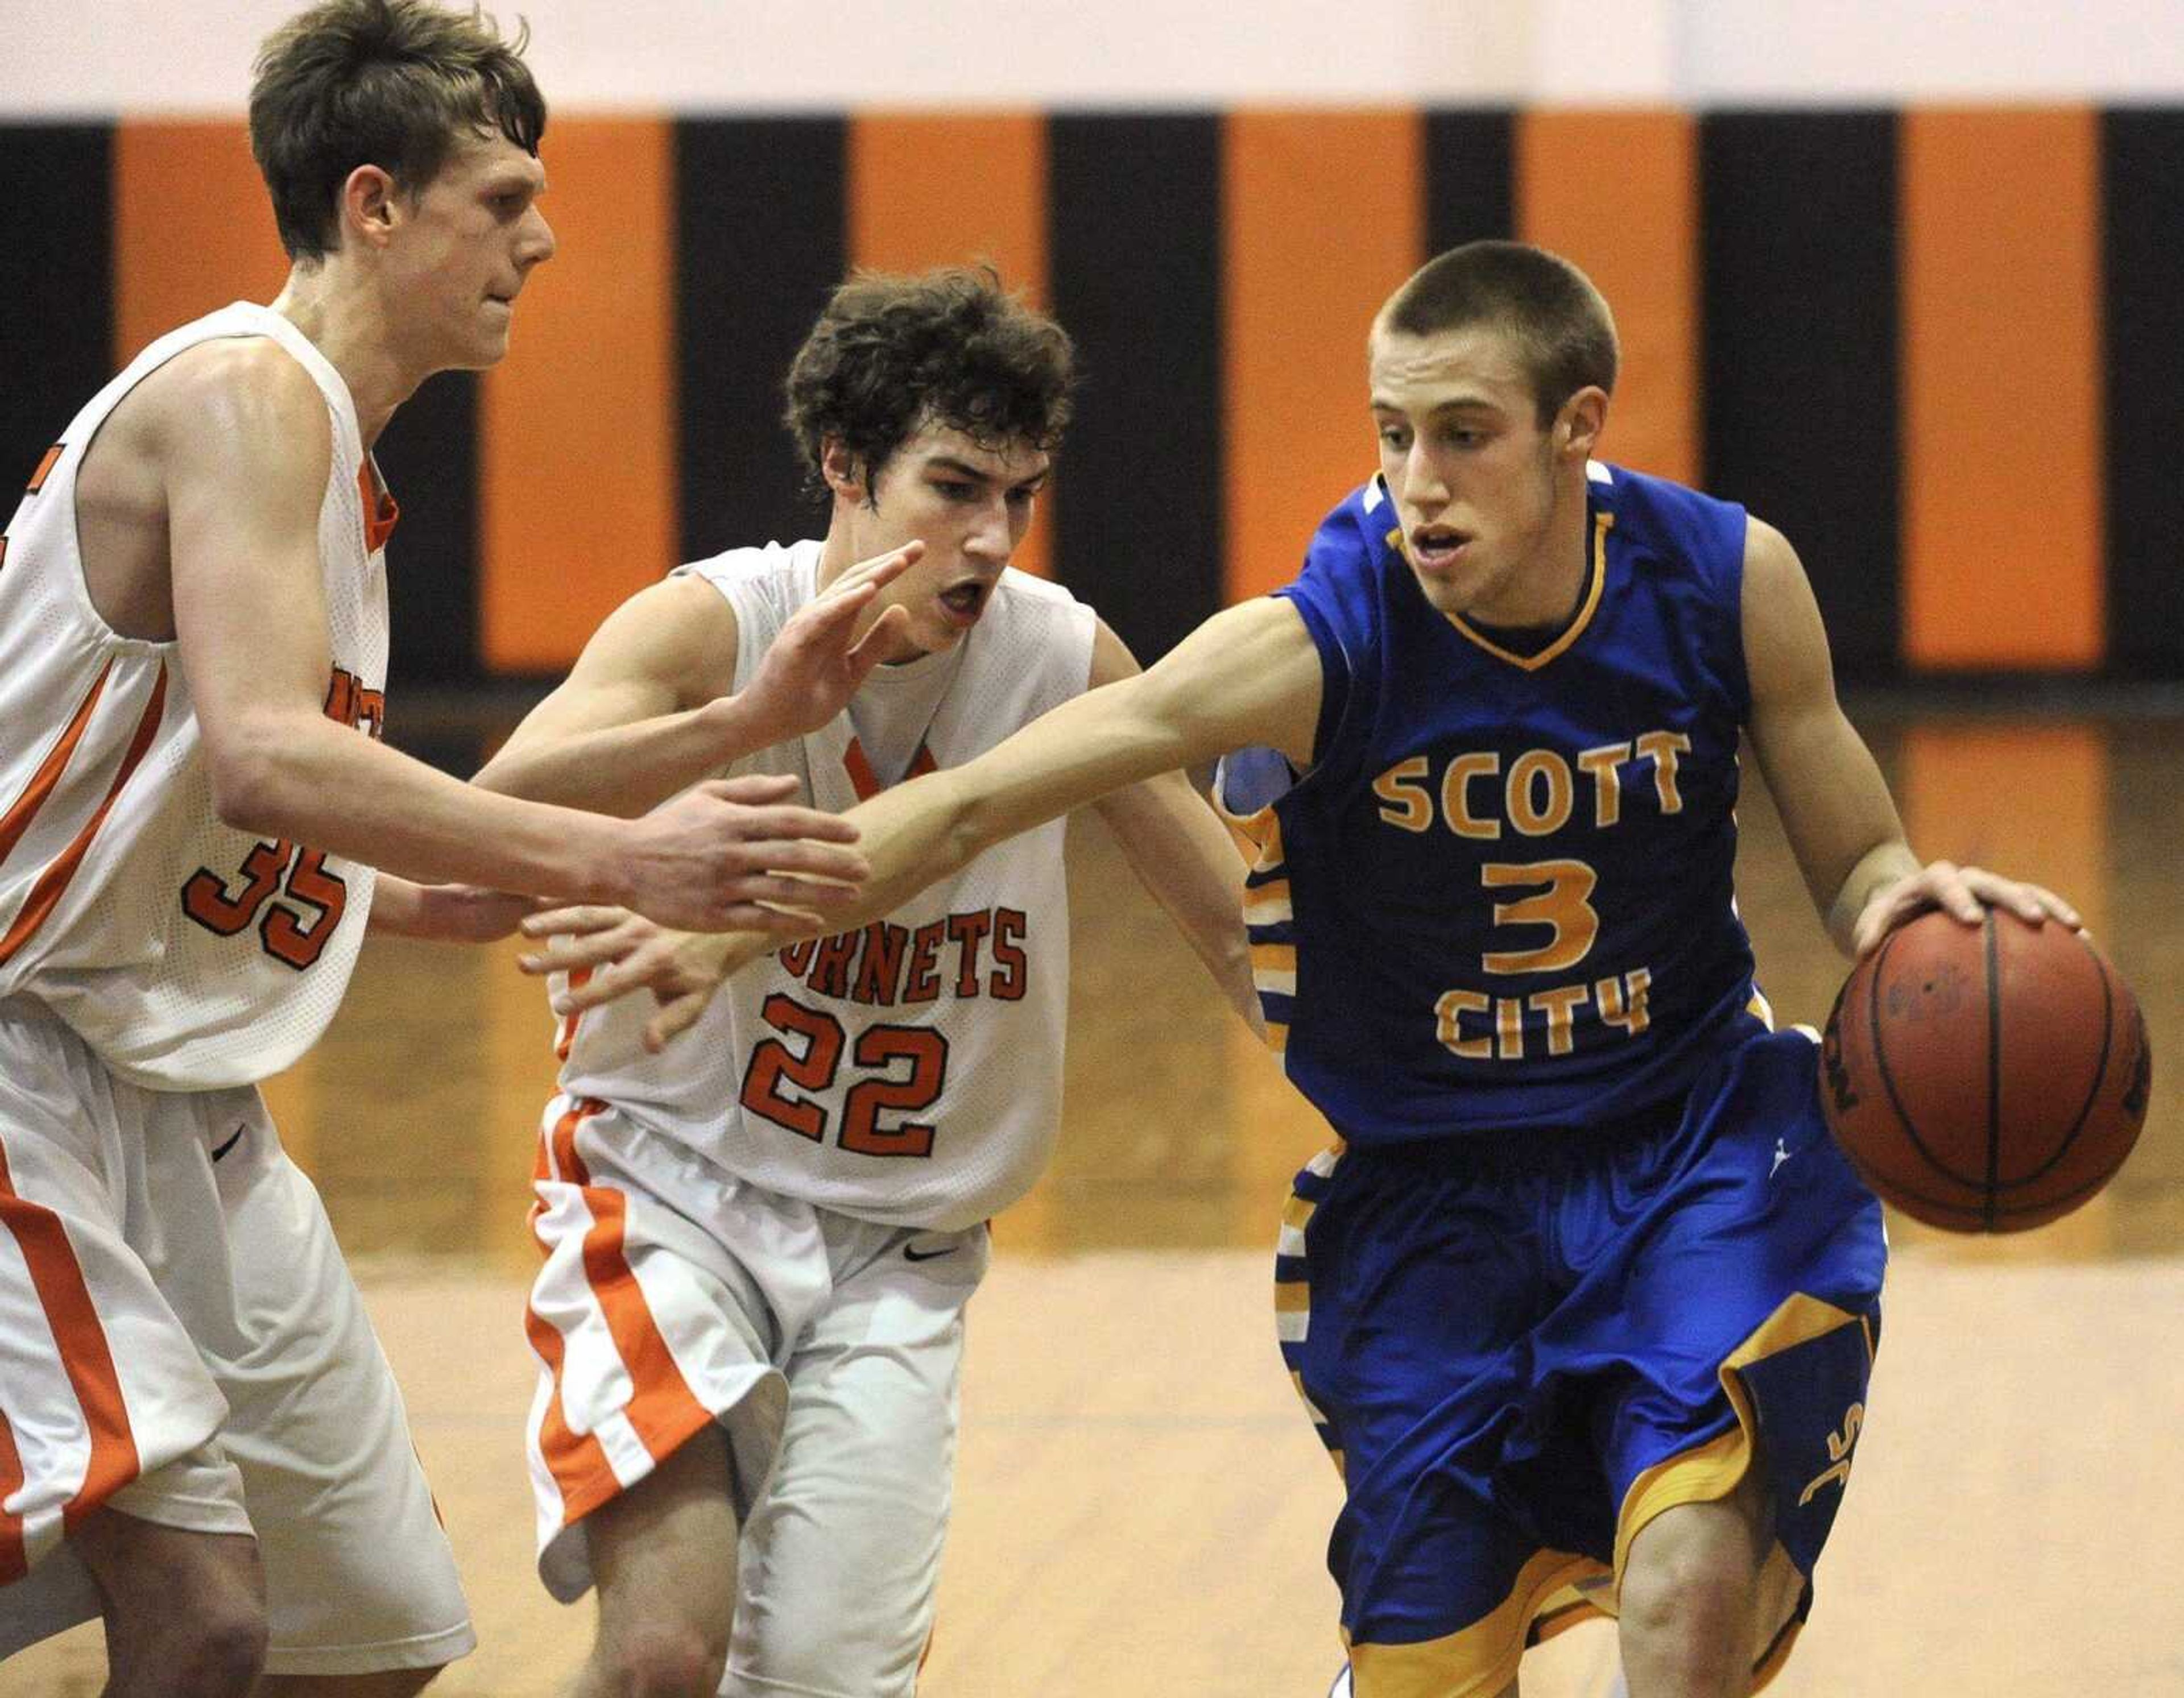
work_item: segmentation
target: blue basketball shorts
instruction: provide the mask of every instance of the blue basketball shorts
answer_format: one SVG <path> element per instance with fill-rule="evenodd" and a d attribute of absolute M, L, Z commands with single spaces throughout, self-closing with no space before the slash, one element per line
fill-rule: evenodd
<path fill-rule="evenodd" d="M 1395 1146 L 1334 1146 L 1301 1172 L 1284 1216 L 1276 1271 L 1277 1322 L 1291 1375 L 1346 1483 L 1346 1500 L 1328 1550 L 1361 1698 L 1457 1698 L 1493 1694 L 1513 1677 L 1524 1647 L 1591 1614 L 1609 1613 L 1632 1539 L 1663 1511 L 1734 1492 L 1757 1460 L 1773 1515 L 1772 1576 L 1796 1603 L 1754 1665 L 1762 1682 L 1780 1667 L 1811 1604 L 1811 1573 L 1842 1495 L 1864 1417 L 1886 1252 L 1880 1206 L 1835 1147 L 1819 1111 L 1815 1044 L 1791 1032 L 1753 1035 L 1719 1055 L 1680 1105 L 1612 1129 L 1479 1135 Z"/>

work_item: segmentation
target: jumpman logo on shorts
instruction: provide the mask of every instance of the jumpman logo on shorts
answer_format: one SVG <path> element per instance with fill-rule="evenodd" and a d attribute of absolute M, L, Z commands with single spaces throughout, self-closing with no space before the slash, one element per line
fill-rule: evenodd
<path fill-rule="evenodd" d="M 1781 1165 L 1791 1158 L 1791 1152 L 1788 1151 L 1785 1139 L 1778 1137 L 1770 1166 L 1769 1177 L 1770 1181 Z"/>

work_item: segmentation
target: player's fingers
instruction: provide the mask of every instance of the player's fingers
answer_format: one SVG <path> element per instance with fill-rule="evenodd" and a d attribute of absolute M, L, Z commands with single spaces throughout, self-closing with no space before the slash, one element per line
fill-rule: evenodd
<path fill-rule="evenodd" d="M 719 931 L 753 931 L 772 936 L 806 937 L 827 925 L 822 909 L 829 905 L 813 899 L 816 887 L 783 880 L 749 882 L 727 894 L 710 927 Z"/>
<path fill-rule="evenodd" d="M 709 992 L 692 992 L 665 1004 L 648 1023 L 643 1035 L 644 1048 L 649 1053 L 660 1054 L 667 1043 L 693 1025 L 710 1001 Z"/>
<path fill-rule="evenodd" d="M 1963 874 L 1981 898 L 1998 906 L 2003 906 L 2029 923 L 2039 925 L 2052 916 L 2076 929 L 2080 922 L 2075 910 L 2056 894 L 2039 886 L 2004 877 L 1978 868 L 1966 867 Z"/>
<path fill-rule="evenodd" d="M 922 540 L 913 539 L 881 555 L 872 557 L 850 567 L 827 592 L 828 595 L 869 587 L 875 591 L 900 575 L 921 557 L 925 548 Z"/>
<path fill-rule="evenodd" d="M 767 875 L 791 875 L 820 883 L 853 888 L 861 884 L 872 875 L 870 864 L 861 854 L 844 847 L 794 838 L 750 845 L 749 856 Z"/>
<path fill-rule="evenodd" d="M 739 821 L 738 835 L 746 840 L 754 854 L 770 849 L 773 843 L 809 840 L 829 856 L 847 857 L 844 865 L 853 868 L 839 876 L 862 878 L 866 870 L 863 858 L 849 850 L 827 846 L 854 843 L 860 834 L 856 825 L 844 816 L 800 806 L 776 805 L 749 810 Z"/>
<path fill-rule="evenodd" d="M 539 977 L 589 969 L 627 958 L 641 944 L 643 934 L 618 929 L 580 938 L 557 937 L 541 949 L 526 952 L 517 958 L 520 970 L 528 976 Z"/>
<path fill-rule="evenodd" d="M 628 911 L 609 905 L 562 905 L 529 914 L 521 921 L 521 930 L 528 937 L 546 937 L 559 934 L 586 934 L 610 928 L 630 918 Z"/>
<path fill-rule="evenodd" d="M 761 807 L 782 802 L 799 793 L 800 782 L 791 775 L 767 775 L 750 774 L 733 778 L 705 781 L 699 787 L 700 793 L 716 799 L 747 807 Z"/>
<path fill-rule="evenodd" d="M 610 962 L 598 969 L 581 985 L 571 984 L 550 1000 L 551 1010 L 559 1016 L 581 1014 L 617 999 L 654 982 L 655 977 L 672 964 L 648 951 L 640 951 L 622 960 Z"/>
<path fill-rule="evenodd" d="M 1936 905 L 1965 924 L 1978 925 L 1983 921 L 1985 909 L 1964 874 L 1964 870 L 1950 862 L 1936 861 L 1925 868 L 1914 887 L 1924 887 L 1928 905 Z"/>
<path fill-rule="evenodd" d="M 907 609 L 899 606 L 888 609 L 846 656 L 855 680 L 861 682 L 880 661 L 894 637 L 906 629 L 910 617 Z"/>

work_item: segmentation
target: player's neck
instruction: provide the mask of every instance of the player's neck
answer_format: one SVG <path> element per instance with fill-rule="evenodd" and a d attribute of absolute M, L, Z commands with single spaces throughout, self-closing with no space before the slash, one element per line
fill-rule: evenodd
<path fill-rule="evenodd" d="M 1558 489 L 1536 548 L 1509 575 L 1496 594 L 1466 610 L 1466 617 L 1479 623 L 1510 630 L 1537 629 L 1564 624 L 1576 609 L 1588 579 L 1587 503 L 1581 481 L 1574 490 Z"/>
<path fill-rule="evenodd" d="M 345 284 L 333 261 L 311 267 L 297 266 L 271 307 L 297 326 L 341 376 L 348 390 L 365 447 L 370 449 L 397 409 L 430 373 L 410 371 L 400 356 L 384 315 L 367 290 Z"/>

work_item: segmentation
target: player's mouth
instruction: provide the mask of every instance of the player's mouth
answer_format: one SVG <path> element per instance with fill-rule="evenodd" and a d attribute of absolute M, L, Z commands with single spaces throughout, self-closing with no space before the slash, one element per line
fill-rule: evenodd
<path fill-rule="evenodd" d="M 947 619 L 960 628 L 967 629 L 977 623 L 990 591 L 990 586 L 981 580 L 971 580 L 956 584 L 939 593 L 939 599 Z"/>
<path fill-rule="evenodd" d="M 1474 539 L 1471 534 L 1446 526 L 1434 525 L 1416 528 L 1406 535 L 1406 548 L 1415 567 L 1434 576 L 1448 572 L 1460 565 Z"/>

